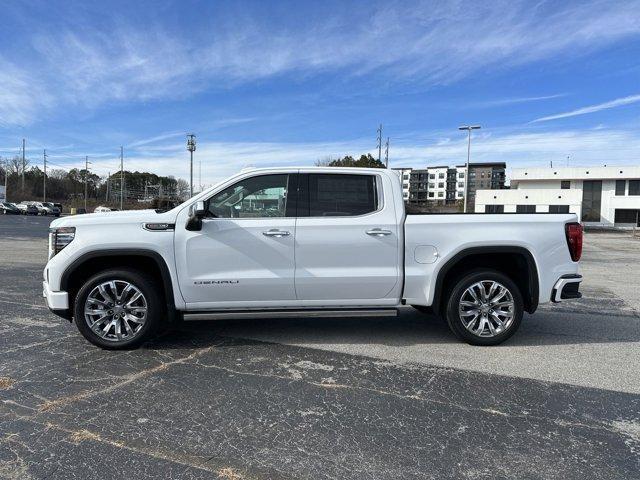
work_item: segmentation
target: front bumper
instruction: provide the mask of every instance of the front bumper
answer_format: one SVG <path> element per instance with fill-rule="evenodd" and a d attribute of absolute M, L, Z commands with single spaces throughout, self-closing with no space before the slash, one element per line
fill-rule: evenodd
<path fill-rule="evenodd" d="M 43 296 L 46 300 L 47 305 L 49 309 L 54 310 L 69 310 L 68 293 L 66 292 L 56 292 L 51 290 L 47 282 L 48 281 L 43 281 Z"/>
<path fill-rule="evenodd" d="M 582 276 L 577 274 L 572 274 L 560 277 L 554 286 L 551 296 L 551 302 L 557 303 L 563 300 L 574 299 L 578 299 L 582 297 L 582 293 L 579 291 L 579 287 L 582 280 Z"/>

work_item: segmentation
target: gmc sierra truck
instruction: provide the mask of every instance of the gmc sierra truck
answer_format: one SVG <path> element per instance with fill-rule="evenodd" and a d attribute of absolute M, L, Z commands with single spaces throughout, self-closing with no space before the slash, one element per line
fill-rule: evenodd
<path fill-rule="evenodd" d="M 534 313 L 539 304 L 580 297 L 579 261 L 582 249 L 582 229 L 574 214 L 408 214 L 405 210 L 400 179 L 394 171 L 381 169 L 313 168 L 273 168 L 245 171 L 199 194 L 171 210 L 162 212 L 151 210 L 99 213 L 55 219 L 50 225 L 49 260 L 44 271 L 43 294 L 51 311 L 74 322 L 81 333 L 91 343 L 106 349 L 134 348 L 175 321 L 244 318 L 395 316 L 402 304 L 444 317 L 455 336 L 473 345 L 498 345 L 516 332 L 525 312 Z"/>

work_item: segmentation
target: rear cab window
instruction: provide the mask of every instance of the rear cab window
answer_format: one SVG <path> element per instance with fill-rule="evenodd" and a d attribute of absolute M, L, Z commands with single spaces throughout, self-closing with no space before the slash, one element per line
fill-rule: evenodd
<path fill-rule="evenodd" d="M 381 204 L 378 192 L 379 184 L 377 175 L 369 174 L 347 174 L 313 173 L 311 174 L 300 174 L 300 180 L 297 213 L 297 217 L 342 217 L 366 215 L 380 210 Z"/>

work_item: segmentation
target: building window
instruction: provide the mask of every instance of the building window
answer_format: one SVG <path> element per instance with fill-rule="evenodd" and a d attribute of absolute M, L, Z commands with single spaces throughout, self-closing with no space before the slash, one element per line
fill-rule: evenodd
<path fill-rule="evenodd" d="M 430 189 L 434 189 L 435 187 L 435 183 L 429 183 L 429 187 Z"/>
<path fill-rule="evenodd" d="M 428 195 L 431 199 L 432 198 L 434 197 L 434 192 L 429 192 Z"/>
<path fill-rule="evenodd" d="M 444 194 L 442 193 L 444 192 L 438 192 L 438 197 L 441 198 L 442 198 Z"/>
<path fill-rule="evenodd" d="M 492 214 L 500 213 L 504 213 L 504 205 L 485 205 L 485 213 L 494 213 Z"/>
<path fill-rule="evenodd" d="M 640 195 L 640 180 L 629 180 L 629 195 Z"/>
<path fill-rule="evenodd" d="M 618 196 L 623 196 L 625 195 L 626 187 L 626 180 L 616 180 L 615 189 L 615 195 Z"/>
<path fill-rule="evenodd" d="M 438 183 L 438 188 L 444 188 L 444 184 L 445 183 L 442 182 Z"/>
<path fill-rule="evenodd" d="M 581 220 L 587 222 L 600 222 L 601 218 L 601 205 L 602 185 L 602 181 L 599 180 L 583 181 L 582 215 Z"/>
<path fill-rule="evenodd" d="M 640 210 L 636 209 L 615 209 L 614 218 L 614 222 L 617 224 L 633 224 L 640 227 Z"/>
<path fill-rule="evenodd" d="M 403 174 L 403 179 L 405 180 L 409 180 L 409 176 L 410 175 L 406 174 L 404 176 Z"/>
<path fill-rule="evenodd" d="M 571 182 L 567 180 L 563 180 L 562 182 L 561 180 L 561 189 L 570 189 L 571 187 Z"/>
<path fill-rule="evenodd" d="M 464 172 L 459 172 L 458 174 L 458 178 L 463 179 L 464 177 Z"/>
<path fill-rule="evenodd" d="M 464 186 L 464 182 L 458 182 L 458 187 L 463 188 Z"/>
<path fill-rule="evenodd" d="M 435 179 L 435 174 L 429 174 L 429 179 Z"/>
<path fill-rule="evenodd" d="M 549 213 L 569 213 L 569 205 L 550 205 L 549 208 Z"/>
<path fill-rule="evenodd" d="M 516 213 L 536 213 L 536 205 L 517 205 L 516 208 Z"/>

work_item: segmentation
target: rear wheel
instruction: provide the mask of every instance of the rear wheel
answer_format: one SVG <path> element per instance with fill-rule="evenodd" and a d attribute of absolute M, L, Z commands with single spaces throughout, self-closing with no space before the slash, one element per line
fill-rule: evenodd
<path fill-rule="evenodd" d="M 161 320 L 163 302 L 155 282 L 149 277 L 133 269 L 113 269 L 96 274 L 85 283 L 76 296 L 74 310 L 75 323 L 81 334 L 90 342 L 104 349 L 127 349 L 134 348 L 153 337 L 157 331 Z"/>
<path fill-rule="evenodd" d="M 460 278 L 451 291 L 446 310 L 446 317 L 450 328 L 458 337 L 472 345 L 496 345 L 502 343 L 516 332 L 520 325 L 523 314 L 523 300 L 519 288 L 510 278 L 500 272 L 489 270 L 478 270 L 469 273 Z"/>

